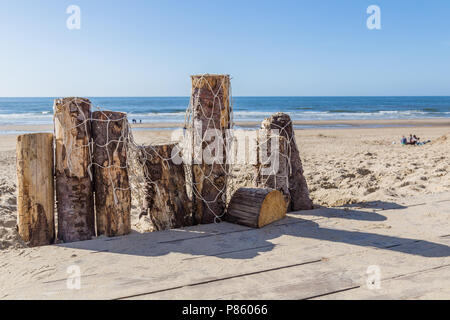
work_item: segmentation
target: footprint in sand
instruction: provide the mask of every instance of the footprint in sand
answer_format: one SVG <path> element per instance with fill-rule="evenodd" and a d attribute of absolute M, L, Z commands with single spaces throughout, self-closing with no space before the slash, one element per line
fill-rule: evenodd
<path fill-rule="evenodd" d="M 357 171 L 357 173 L 361 175 L 361 176 L 365 176 L 370 174 L 373 173 L 369 170 L 365 168 L 358 168 Z"/>

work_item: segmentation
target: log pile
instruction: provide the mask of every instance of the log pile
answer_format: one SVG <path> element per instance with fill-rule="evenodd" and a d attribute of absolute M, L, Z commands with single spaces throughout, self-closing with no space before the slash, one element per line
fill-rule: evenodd
<path fill-rule="evenodd" d="M 263 121 L 259 132 L 236 130 L 234 134 L 228 132 L 231 126 L 230 79 L 229 75 L 210 75 L 191 76 L 192 83 L 191 112 L 186 128 L 192 128 L 192 144 L 181 151 L 179 144 L 168 144 L 136 147 L 129 132 L 126 113 L 107 111 L 91 112 L 91 102 L 84 98 L 67 98 L 54 100 L 54 120 L 55 134 L 36 134 L 19 136 L 17 144 L 18 200 L 18 230 L 23 239 L 31 246 L 50 244 L 55 240 L 55 223 L 57 223 L 57 239 L 65 243 L 90 239 L 97 235 L 120 236 L 131 232 L 131 190 L 129 177 L 127 153 L 130 149 L 135 153 L 130 158 L 139 164 L 142 176 L 144 199 L 140 204 L 141 216 L 149 219 L 154 231 L 217 222 L 223 217 L 228 221 L 259 228 L 283 218 L 287 211 L 307 210 L 313 207 L 309 194 L 290 116 L 282 113 L 275 114 Z M 184 159 L 191 158 L 191 171 L 187 170 L 189 164 L 171 161 L 177 156 Z M 54 217 L 54 193 L 56 189 L 57 221 Z"/>
<path fill-rule="evenodd" d="M 131 230 L 131 192 L 128 179 L 127 162 L 128 122 L 124 113 L 105 111 L 91 113 L 91 102 L 84 98 L 66 98 L 55 100 L 54 107 L 55 142 L 52 134 L 33 134 L 19 136 L 17 141 L 18 195 L 18 230 L 23 240 L 31 246 L 50 244 L 55 241 L 55 224 L 57 224 L 57 240 L 65 243 L 90 239 L 96 235 L 95 221 L 96 219 L 98 235 L 117 236 L 128 234 Z M 55 196 L 56 189 L 57 220 L 54 219 Z M 94 209 L 94 194 L 96 207 Z"/>
<path fill-rule="evenodd" d="M 269 224 L 284 218 L 286 215 L 287 204 L 284 197 L 280 191 L 266 188 L 241 188 L 236 191 L 231 200 L 225 218 L 226 221 L 243 225 L 254 228 L 261 228 Z"/>

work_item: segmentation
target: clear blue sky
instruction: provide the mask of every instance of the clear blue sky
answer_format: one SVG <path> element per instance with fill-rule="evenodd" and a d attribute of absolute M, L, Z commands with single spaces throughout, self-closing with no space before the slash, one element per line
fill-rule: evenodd
<path fill-rule="evenodd" d="M 190 94 L 190 75 L 201 73 L 227 73 L 233 76 L 233 94 L 250 96 L 393 95 L 450 95 L 450 1 L 363 0 L 271 1 L 151 0 L 0 0 L 0 96 L 186 96 Z M 381 7 L 381 30 L 370 30 L 366 27 L 367 7 L 373 3 Z M 68 30 L 66 9 L 71 4 L 81 7 L 81 30 Z"/>

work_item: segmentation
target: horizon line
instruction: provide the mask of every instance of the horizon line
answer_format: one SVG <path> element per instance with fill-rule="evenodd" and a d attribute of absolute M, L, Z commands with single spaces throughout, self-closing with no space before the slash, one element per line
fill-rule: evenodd
<path fill-rule="evenodd" d="M 270 95 L 266 96 L 260 95 L 235 95 L 234 98 L 321 98 L 325 97 L 334 98 L 365 98 L 388 97 L 443 97 L 448 98 L 450 95 L 312 95 L 310 96 L 306 95 L 302 96 L 288 95 Z M 190 96 L 181 96 L 177 95 L 171 96 L 92 96 L 88 95 L 82 97 L 90 98 L 190 98 Z M 48 98 L 75 97 L 80 97 L 82 96 L 60 96 L 56 95 L 54 96 L 0 96 L 0 99 L 5 98 Z"/>

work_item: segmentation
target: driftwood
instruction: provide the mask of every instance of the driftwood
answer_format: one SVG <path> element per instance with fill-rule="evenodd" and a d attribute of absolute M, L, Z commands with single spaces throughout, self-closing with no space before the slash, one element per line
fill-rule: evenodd
<path fill-rule="evenodd" d="M 225 217 L 226 221 L 244 225 L 255 228 L 260 228 L 283 218 L 286 216 L 287 204 L 281 192 L 273 189 L 255 188 L 241 188 L 236 191 L 231 200 Z"/>
<path fill-rule="evenodd" d="M 146 179 L 146 189 L 141 216 L 148 216 L 155 230 L 163 230 L 184 227 L 193 225 L 193 220 L 191 204 L 186 191 L 186 184 L 184 164 L 176 164 L 172 160 L 179 149 L 176 143 L 146 147 L 143 153 L 144 171 Z"/>
<path fill-rule="evenodd" d="M 202 140 L 201 151 L 205 150 L 209 144 L 214 143 L 214 141 L 202 141 L 206 131 L 210 129 L 217 129 L 221 136 L 221 141 L 215 141 L 223 150 L 222 154 L 213 154 L 219 158 L 217 162 L 208 164 L 203 157 L 201 164 L 194 163 L 192 167 L 193 173 L 193 207 L 196 223 L 201 223 L 205 224 L 214 222 L 215 218 L 223 215 L 226 207 L 226 190 L 228 167 L 225 162 L 227 146 L 226 145 L 226 130 L 230 128 L 230 99 L 229 95 L 230 79 L 229 75 L 203 75 L 199 76 L 192 76 L 192 83 L 193 119 L 194 131 L 197 129 Z M 201 130 L 197 127 L 201 124 Z"/>
<path fill-rule="evenodd" d="M 22 239 L 30 246 L 37 246 L 48 245 L 53 243 L 55 237 L 54 216 L 54 187 L 53 164 L 53 134 L 47 133 L 30 134 L 22 135 L 17 138 L 17 164 L 18 186 L 18 232 Z"/>
<path fill-rule="evenodd" d="M 97 231 L 97 235 L 105 235 L 109 237 L 127 235 L 131 230 L 131 193 L 128 176 L 127 163 L 127 155 L 128 123 L 125 113 L 108 111 L 98 111 L 92 113 L 92 134 L 94 145 L 93 151 L 95 202 Z"/>
<path fill-rule="evenodd" d="M 90 121 L 91 111 L 91 104 L 88 99 L 80 98 L 66 98 L 55 100 L 54 109 L 55 114 L 56 168 L 56 189 L 58 220 L 58 239 L 67 242 L 71 242 L 90 239 L 95 235 L 93 194 L 91 177 L 89 173 L 91 160 L 89 148 L 89 143 L 91 139 L 91 125 Z"/>
<path fill-rule="evenodd" d="M 291 201 L 291 198 L 289 186 L 289 168 L 288 141 L 282 136 L 277 133 L 270 130 L 263 129 L 259 131 L 258 144 L 258 167 L 256 179 L 256 186 L 262 188 L 276 189 L 282 193 L 289 209 Z"/>
<path fill-rule="evenodd" d="M 273 129 L 279 130 L 280 137 L 284 137 L 287 143 L 287 147 L 284 151 L 280 149 L 280 159 L 284 158 L 289 161 L 284 162 L 284 160 L 280 161 L 280 169 L 284 172 L 286 163 L 287 163 L 288 185 L 288 191 L 290 199 L 289 211 L 309 210 L 313 208 L 313 204 L 310 198 L 307 183 L 304 174 L 299 151 L 296 143 L 294 129 L 289 115 L 282 113 L 276 113 L 269 118 L 264 120 L 261 127 L 266 130 Z M 283 192 L 286 196 L 287 192 L 283 191 Z"/>

